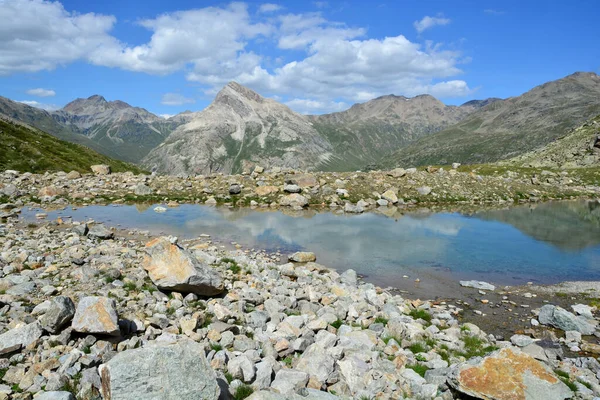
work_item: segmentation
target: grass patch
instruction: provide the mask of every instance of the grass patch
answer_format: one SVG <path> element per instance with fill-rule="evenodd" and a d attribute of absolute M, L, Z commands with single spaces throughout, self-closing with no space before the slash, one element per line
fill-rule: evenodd
<path fill-rule="evenodd" d="M 0 370 L 0 381 L 3 381 L 5 375 L 8 370 L 8 368 L 3 368 L 1 369 Z"/>
<path fill-rule="evenodd" d="M 408 365 L 405 367 L 411 369 L 414 371 L 422 377 L 424 377 L 426 372 L 430 369 L 429 368 L 423 365 L 417 364 L 411 364 L 413 365 Z"/>
<path fill-rule="evenodd" d="M 293 362 L 293 357 L 290 355 L 289 355 L 282 360 L 285 365 L 289 367 L 291 367 Z"/>
<path fill-rule="evenodd" d="M 457 354 L 469 359 L 475 357 L 481 357 L 486 355 L 498 349 L 498 347 L 489 344 L 481 338 L 474 336 L 463 336 L 464 347 L 465 351 L 464 352 L 460 352 Z"/>
<path fill-rule="evenodd" d="M 388 319 L 380 316 L 375 318 L 374 323 L 380 323 L 384 325 L 387 325 L 388 321 Z"/>
<path fill-rule="evenodd" d="M 235 274 L 239 274 L 241 270 L 241 268 L 237 262 L 233 259 L 225 257 L 227 258 L 221 258 L 221 263 L 224 264 L 228 264 L 228 265 L 227 269 L 231 271 Z"/>
<path fill-rule="evenodd" d="M 224 348 L 219 344 L 211 344 L 210 346 L 212 350 L 214 350 L 216 352 L 220 351 Z"/>
<path fill-rule="evenodd" d="M 426 353 L 428 350 L 427 346 L 423 343 L 422 342 L 418 342 L 409 346 L 408 349 L 414 354 L 422 353 Z"/>
<path fill-rule="evenodd" d="M 330 324 L 333 327 L 337 329 L 338 329 L 342 326 L 343 322 L 341 319 L 337 319 L 337 320 Z"/>
<path fill-rule="evenodd" d="M 418 309 L 412 309 L 409 314 L 413 319 L 418 320 L 416 319 L 421 319 L 429 323 L 431 321 L 432 317 L 426 310 Z"/>
<path fill-rule="evenodd" d="M 570 376 L 568 373 L 559 369 L 555 369 L 554 371 L 555 373 L 559 378 L 571 391 L 575 392 L 579 391 L 575 383 L 571 381 Z"/>
<path fill-rule="evenodd" d="M 246 398 L 250 396 L 254 391 L 252 387 L 244 384 L 237 387 L 233 396 L 234 400 L 241 400 Z"/>
<path fill-rule="evenodd" d="M 212 322 L 213 315 L 209 313 L 207 313 L 206 315 L 205 313 L 205 318 L 201 326 L 201 328 L 208 328 L 208 327 Z"/>
<path fill-rule="evenodd" d="M 224 374 L 226 381 L 227 379 L 228 384 L 231 384 L 232 380 L 233 382 L 233 377 L 231 373 L 227 372 L 224 373 Z"/>
<path fill-rule="evenodd" d="M 138 287 L 137 286 L 134 282 L 128 282 L 123 285 L 123 288 L 129 292 L 136 291 L 137 291 Z"/>

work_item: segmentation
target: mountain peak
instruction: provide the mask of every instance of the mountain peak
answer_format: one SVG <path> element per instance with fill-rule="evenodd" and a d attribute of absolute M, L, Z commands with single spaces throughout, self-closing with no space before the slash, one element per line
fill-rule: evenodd
<path fill-rule="evenodd" d="M 87 100 L 91 101 L 100 102 L 106 102 L 106 100 L 103 96 L 96 94 L 93 95 L 87 98 Z"/>
<path fill-rule="evenodd" d="M 218 93 L 215 99 L 215 103 L 228 102 L 227 99 L 233 96 L 239 99 L 241 97 L 247 100 L 253 101 L 261 103 L 265 100 L 263 97 L 254 91 L 234 81 L 231 81 Z"/>

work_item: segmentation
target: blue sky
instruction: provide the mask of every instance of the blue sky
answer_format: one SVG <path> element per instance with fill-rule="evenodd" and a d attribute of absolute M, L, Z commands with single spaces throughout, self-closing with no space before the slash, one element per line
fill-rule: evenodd
<path fill-rule="evenodd" d="M 298 112 L 319 113 L 343 110 L 352 104 L 390 93 L 409 96 L 430 93 L 448 104 L 459 104 L 475 98 L 506 97 L 518 95 L 544 82 L 560 78 L 577 71 L 600 72 L 600 32 L 597 28 L 600 12 L 597 1 L 389 1 L 385 2 L 345 1 L 313 2 L 305 1 L 259 2 L 169 1 L 77 1 L 47 2 L 39 0 L 0 0 L 0 90 L 0 95 L 46 108 L 62 107 L 74 98 L 100 94 L 109 100 L 122 100 L 158 114 L 172 115 L 187 109 L 200 110 L 207 106 L 221 87 L 233 79 L 263 94 L 285 103 Z"/>

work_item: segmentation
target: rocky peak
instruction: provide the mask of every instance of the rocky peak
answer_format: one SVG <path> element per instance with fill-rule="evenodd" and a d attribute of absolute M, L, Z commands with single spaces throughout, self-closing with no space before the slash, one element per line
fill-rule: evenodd
<path fill-rule="evenodd" d="M 239 101 L 245 102 L 250 101 L 262 103 L 266 100 L 262 96 L 250 89 L 236 82 L 231 81 L 227 84 L 217 95 L 213 103 L 231 103 L 231 99 L 235 99 Z"/>

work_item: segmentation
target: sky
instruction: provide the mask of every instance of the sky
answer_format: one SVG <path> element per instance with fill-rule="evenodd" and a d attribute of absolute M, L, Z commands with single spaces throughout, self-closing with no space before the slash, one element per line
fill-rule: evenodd
<path fill-rule="evenodd" d="M 74 99 L 99 94 L 110 100 L 121 100 L 163 116 L 173 115 L 186 110 L 198 111 L 209 105 L 218 91 L 230 81 L 236 81 L 301 113 L 316 114 L 345 110 L 353 104 L 388 94 L 411 96 L 428 93 L 448 104 L 461 104 L 472 99 L 517 96 L 538 85 L 580 71 L 600 72 L 600 31 L 597 27 L 600 11 L 597 0 L 558 1 L 517 0 L 341 1 L 248 1 L 244 2 L 133 0 L 76 1 L 0 0 L 0 95 L 48 110 L 60 108 Z"/>

